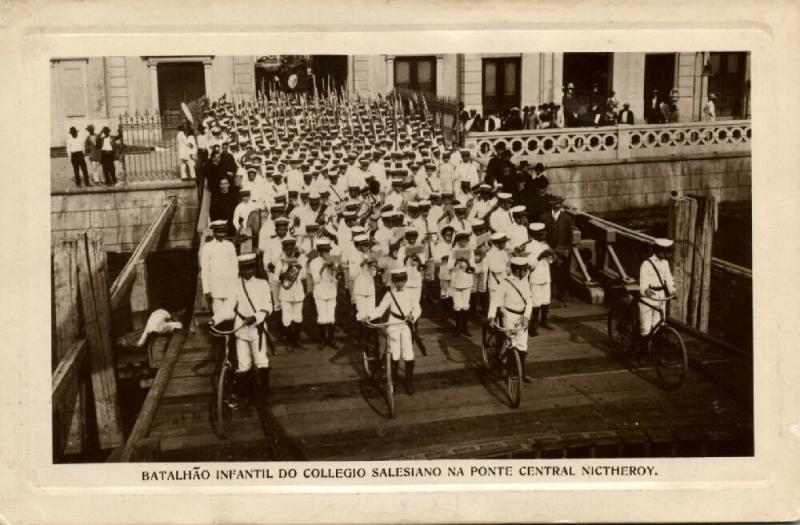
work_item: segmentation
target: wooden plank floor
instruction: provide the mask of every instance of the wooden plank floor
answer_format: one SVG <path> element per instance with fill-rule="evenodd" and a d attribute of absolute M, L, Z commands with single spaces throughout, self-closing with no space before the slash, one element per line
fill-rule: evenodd
<path fill-rule="evenodd" d="M 395 393 L 397 415 L 389 420 L 385 402 L 377 386 L 363 373 L 360 350 L 352 333 L 337 329 L 337 349 L 320 349 L 304 332 L 305 348 L 289 353 L 278 343 L 278 356 L 272 356 L 270 403 L 267 413 L 272 435 L 266 436 L 258 411 L 253 407 L 235 413 L 232 438 L 223 442 L 214 435 L 209 418 L 215 341 L 203 328 L 188 336 L 149 435 L 161 437 L 164 460 L 293 460 L 380 459 L 414 457 L 485 457 L 503 443 L 528 437 L 562 440 L 564 436 L 623 436 L 631 432 L 680 434 L 684 430 L 734 433 L 742 451 L 752 446 L 750 405 L 707 376 L 691 370 L 685 384 L 677 392 L 667 392 L 658 385 L 654 371 L 645 365 L 636 370 L 620 359 L 606 338 L 605 307 L 575 302 L 568 307 L 551 310 L 553 330 L 540 329 L 540 335 L 529 341 L 528 371 L 535 381 L 524 386 L 522 405 L 516 409 L 509 407 L 501 379 L 483 369 L 478 326 L 471 325 L 472 337 L 455 336 L 448 320 L 433 307 L 427 308 L 419 330 L 430 355 L 416 358 L 416 393 L 409 397 L 400 386 Z M 692 355 L 723 370 L 736 370 L 740 376 L 745 367 L 720 351 L 687 336 L 686 341 Z"/>

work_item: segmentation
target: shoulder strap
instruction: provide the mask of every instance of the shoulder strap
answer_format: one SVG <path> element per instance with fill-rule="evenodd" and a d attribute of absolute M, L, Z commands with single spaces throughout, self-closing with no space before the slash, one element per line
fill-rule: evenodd
<path fill-rule="evenodd" d="M 519 289 L 510 279 L 506 279 L 506 282 L 511 285 L 514 289 L 520 296 L 520 297 L 523 301 L 524 307 L 527 308 L 527 302 L 524 296 Z"/>
<path fill-rule="evenodd" d="M 388 291 L 390 295 L 402 318 L 405 320 L 406 316 L 404 312 L 400 306 L 396 298 L 391 289 L 390 287 Z"/>
<path fill-rule="evenodd" d="M 656 266 L 650 258 L 646 259 L 650 264 L 655 272 L 662 290 L 666 291 L 665 288 L 665 284 Z"/>

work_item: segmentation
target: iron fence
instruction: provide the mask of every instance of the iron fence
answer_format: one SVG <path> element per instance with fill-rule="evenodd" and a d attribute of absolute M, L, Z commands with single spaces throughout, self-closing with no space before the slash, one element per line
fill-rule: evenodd
<path fill-rule="evenodd" d="M 120 125 L 125 146 L 125 168 L 128 181 L 150 181 L 180 179 L 180 161 L 178 156 L 176 136 L 177 132 L 177 126 L 185 121 L 183 115 L 177 115 L 173 113 L 164 113 L 124 114 L 120 116 Z"/>

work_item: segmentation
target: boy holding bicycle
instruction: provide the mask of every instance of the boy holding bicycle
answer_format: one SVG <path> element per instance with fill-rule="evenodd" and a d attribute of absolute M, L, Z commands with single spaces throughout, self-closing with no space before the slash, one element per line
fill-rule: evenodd
<path fill-rule="evenodd" d="M 666 313 L 664 298 L 676 295 L 675 286 L 668 259 L 673 243 L 670 239 L 656 239 L 655 244 L 652 248 L 652 255 L 641 263 L 639 278 L 639 287 L 641 298 L 639 305 L 640 333 L 643 339 L 650 334 L 653 329 L 664 317 Z"/>
<path fill-rule="evenodd" d="M 496 292 L 492 295 L 488 315 L 488 321 L 493 324 L 499 310 L 502 314 L 502 323 L 504 328 L 511 331 L 508 335 L 511 339 L 513 349 L 519 352 L 522 365 L 523 380 L 528 383 L 532 381 L 525 371 L 525 360 L 527 356 L 528 334 L 528 326 L 532 310 L 532 302 L 530 286 L 527 279 L 529 261 L 524 257 L 513 257 L 510 261 L 511 275 L 504 279 Z"/>

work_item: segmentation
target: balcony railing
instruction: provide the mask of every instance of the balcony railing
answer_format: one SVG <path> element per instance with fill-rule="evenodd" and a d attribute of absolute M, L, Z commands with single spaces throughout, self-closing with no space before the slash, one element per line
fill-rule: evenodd
<path fill-rule="evenodd" d="M 751 120 L 732 120 L 728 121 L 642 125 L 623 125 L 593 128 L 574 128 L 468 133 L 465 138 L 465 147 L 471 150 L 478 159 L 490 157 L 497 143 L 503 143 L 514 155 L 513 159 L 515 163 L 524 159 L 531 163 L 548 161 L 555 162 L 614 160 L 708 154 L 723 152 L 749 152 L 751 139 Z"/>

